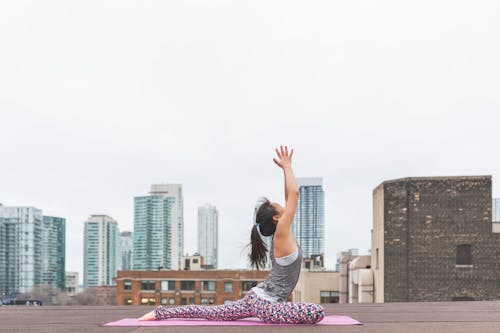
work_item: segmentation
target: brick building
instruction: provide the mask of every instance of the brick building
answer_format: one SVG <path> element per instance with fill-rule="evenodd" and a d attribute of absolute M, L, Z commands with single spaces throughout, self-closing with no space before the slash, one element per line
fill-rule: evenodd
<path fill-rule="evenodd" d="M 254 286 L 268 275 L 270 271 L 230 270 L 160 270 L 158 271 L 118 271 L 116 282 L 117 296 L 117 305 L 173 305 L 196 304 L 219 304 L 240 299 Z"/>
<path fill-rule="evenodd" d="M 490 176 L 406 178 L 384 182 L 373 191 L 373 219 L 371 265 L 374 275 L 374 302 L 477 300 L 487 300 L 500 299 L 500 234 L 492 224 L 492 188 Z"/>

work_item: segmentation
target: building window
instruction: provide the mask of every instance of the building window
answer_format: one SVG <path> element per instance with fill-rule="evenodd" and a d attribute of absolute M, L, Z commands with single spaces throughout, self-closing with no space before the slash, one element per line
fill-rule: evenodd
<path fill-rule="evenodd" d="M 181 297 L 181 305 L 195 304 L 194 303 L 194 298 L 187 298 L 183 297 L 182 299 Z"/>
<path fill-rule="evenodd" d="M 124 301 L 124 305 L 132 305 L 132 299 L 130 298 L 125 298 Z"/>
<path fill-rule="evenodd" d="M 193 259 L 193 264 L 198 264 L 198 259 Z"/>
<path fill-rule="evenodd" d="M 320 303 L 339 303 L 339 292 L 333 291 L 320 291 Z"/>
<path fill-rule="evenodd" d="M 171 291 L 175 290 L 175 281 L 173 280 L 168 280 L 164 281 L 161 281 L 161 290 L 164 291 Z"/>
<path fill-rule="evenodd" d="M 153 306 L 156 305 L 156 301 L 155 298 L 148 298 L 148 305 L 149 305 Z"/>
<path fill-rule="evenodd" d="M 228 304 L 234 302 L 232 300 L 226 299 L 225 301 L 224 299 L 224 304 Z"/>
<path fill-rule="evenodd" d="M 170 298 L 169 300 L 169 304 L 172 305 L 176 304 L 175 303 L 175 299 L 174 298 Z"/>
<path fill-rule="evenodd" d="M 472 248 L 470 244 L 462 244 L 457 246 L 456 265 L 462 266 L 463 265 L 468 266 L 472 266 Z"/>
<path fill-rule="evenodd" d="M 201 290 L 204 291 L 215 291 L 215 281 L 202 281 L 201 284 Z"/>
<path fill-rule="evenodd" d="M 233 290 L 233 286 L 232 282 L 224 282 L 224 292 L 232 292 Z"/>
<path fill-rule="evenodd" d="M 243 281 L 242 284 L 242 291 L 248 291 L 252 288 L 256 286 L 258 282 L 256 281 Z"/>
<path fill-rule="evenodd" d="M 148 305 L 148 298 L 141 298 L 141 305 Z"/>
<path fill-rule="evenodd" d="M 201 304 L 205 305 L 208 304 L 213 304 L 215 303 L 215 299 L 213 298 L 202 298 L 201 300 Z"/>
<path fill-rule="evenodd" d="M 155 290 L 155 281 L 153 280 L 145 280 L 141 281 L 141 290 Z"/>
<path fill-rule="evenodd" d="M 131 291 L 132 289 L 132 282 L 130 281 L 124 281 L 124 285 L 123 290 L 126 291 Z"/>
<path fill-rule="evenodd" d="M 181 290 L 188 291 L 194 291 L 195 289 L 195 281 L 181 281 Z"/>

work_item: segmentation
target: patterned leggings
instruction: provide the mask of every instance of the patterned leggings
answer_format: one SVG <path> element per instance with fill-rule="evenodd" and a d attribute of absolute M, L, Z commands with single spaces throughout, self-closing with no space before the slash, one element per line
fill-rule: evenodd
<path fill-rule="evenodd" d="M 251 317 L 257 317 L 267 323 L 292 324 L 313 324 L 321 321 L 324 317 L 324 311 L 323 306 L 311 303 L 272 302 L 259 298 L 251 290 L 244 298 L 237 301 L 222 305 L 213 306 L 193 305 L 189 305 L 171 308 L 160 306 L 156 307 L 154 311 L 156 320 L 162 320 L 172 318 L 203 318 L 209 320 L 229 321 Z"/>

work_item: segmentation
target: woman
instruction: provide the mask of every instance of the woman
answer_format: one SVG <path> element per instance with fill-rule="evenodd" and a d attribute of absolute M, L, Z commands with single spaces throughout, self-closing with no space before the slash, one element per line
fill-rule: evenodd
<path fill-rule="evenodd" d="M 139 320 L 162 320 L 172 318 L 204 318 L 210 320 L 235 320 L 250 317 L 256 317 L 268 323 L 297 324 L 311 324 L 321 321 L 324 316 L 324 310 L 320 305 L 309 303 L 296 303 L 286 302 L 295 287 L 298 280 L 302 263 L 302 251 L 298 245 L 291 231 L 291 226 L 295 213 L 298 200 L 298 189 L 292 169 L 293 148 L 289 154 L 288 147 L 281 146 L 276 152 L 278 157 L 272 160 L 284 171 L 285 181 L 285 206 L 283 207 L 276 203 L 272 203 L 265 199 L 257 205 L 254 220 L 254 225 L 251 232 L 251 248 L 249 256 L 252 267 L 259 269 L 265 266 L 267 258 L 267 247 L 260 236 L 273 236 L 270 256 L 272 263 L 271 271 L 265 281 L 250 290 L 244 298 L 228 304 L 213 306 L 191 305 L 171 308 L 159 306 L 153 311 L 146 314 Z"/>

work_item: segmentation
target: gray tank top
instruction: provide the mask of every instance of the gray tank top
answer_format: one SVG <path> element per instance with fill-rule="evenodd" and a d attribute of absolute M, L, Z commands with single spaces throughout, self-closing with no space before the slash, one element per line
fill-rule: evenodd
<path fill-rule="evenodd" d="M 302 249 L 298 245 L 298 255 L 296 260 L 289 265 L 283 266 L 277 263 L 274 254 L 274 248 L 272 244 L 270 252 L 270 257 L 272 265 L 271 271 L 264 281 L 258 284 L 255 288 L 262 289 L 255 292 L 258 296 L 264 294 L 269 297 L 264 297 L 265 299 L 272 300 L 276 302 L 285 302 L 291 294 L 297 283 L 299 277 L 302 264 L 302 260 L 303 254 Z"/>

